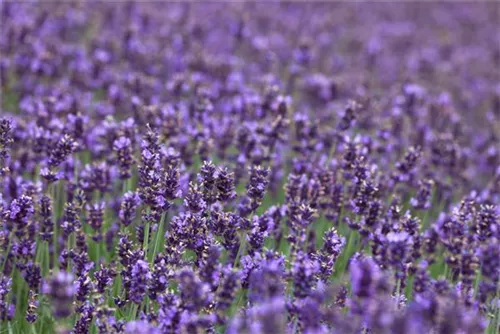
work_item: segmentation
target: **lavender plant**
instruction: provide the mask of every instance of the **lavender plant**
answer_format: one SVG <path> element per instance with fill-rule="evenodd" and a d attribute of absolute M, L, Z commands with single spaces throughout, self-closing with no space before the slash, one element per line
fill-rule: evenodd
<path fill-rule="evenodd" d="M 500 333 L 500 63 L 498 3 L 300 3 L 36 2 L 0 2 L 0 87 L 0 333 L 147 333 L 290 333 Z"/>

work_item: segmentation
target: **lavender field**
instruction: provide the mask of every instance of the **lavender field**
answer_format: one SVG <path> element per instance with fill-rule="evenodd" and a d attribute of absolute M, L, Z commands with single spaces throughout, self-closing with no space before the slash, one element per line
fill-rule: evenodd
<path fill-rule="evenodd" d="M 258 2 L 52 2 L 4 1 L 0 3 L 0 334 L 100 333 L 175 334 L 221 333 L 234 334 L 439 334 L 500 333 L 500 2 L 358 2 L 354 3 Z"/>

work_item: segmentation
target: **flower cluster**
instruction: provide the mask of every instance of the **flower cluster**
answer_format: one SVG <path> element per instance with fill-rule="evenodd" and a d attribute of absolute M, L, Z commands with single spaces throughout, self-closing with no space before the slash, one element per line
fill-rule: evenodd
<path fill-rule="evenodd" d="M 1 3 L 0 46 L 0 333 L 142 333 L 146 334 L 207 333 L 354 333 L 500 333 L 500 98 L 498 34 L 498 3 L 471 3 L 239 3 L 94 2 L 89 6 L 71 2 L 9 2 Z"/>

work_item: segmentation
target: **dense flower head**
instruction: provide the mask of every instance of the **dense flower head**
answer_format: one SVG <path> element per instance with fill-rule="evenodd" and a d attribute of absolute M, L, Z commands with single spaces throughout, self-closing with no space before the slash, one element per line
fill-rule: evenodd
<path fill-rule="evenodd" d="M 311 333 L 495 333 L 499 332 L 500 186 L 500 87 L 495 70 L 499 67 L 498 35 L 498 3 L 462 3 L 233 3 L 93 2 L 90 7 L 72 3 L 7 1 L 1 5 L 0 54 L 0 330 L 11 333 Z"/>

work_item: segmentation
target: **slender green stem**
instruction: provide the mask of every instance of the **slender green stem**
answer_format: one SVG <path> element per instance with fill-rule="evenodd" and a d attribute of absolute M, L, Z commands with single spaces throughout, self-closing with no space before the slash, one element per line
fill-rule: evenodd
<path fill-rule="evenodd" d="M 447 279 L 449 270 L 448 263 L 447 265 L 446 261 L 444 261 L 444 278 Z"/>
<path fill-rule="evenodd" d="M 5 266 L 8 260 L 8 256 L 10 252 L 11 246 L 11 244 L 10 239 L 12 238 L 8 238 L 8 242 L 7 251 L 5 253 L 5 258 L 2 265 L 0 273 L 3 273 Z"/>
<path fill-rule="evenodd" d="M 96 266 L 98 266 L 100 262 L 100 258 L 101 254 L 100 255 L 101 248 L 101 244 L 100 242 L 96 242 L 96 247 L 95 245 L 96 251 Z"/>
<path fill-rule="evenodd" d="M 152 253 L 149 259 L 151 263 L 154 259 L 158 251 L 160 244 L 160 240 L 162 236 L 165 222 L 166 216 L 166 212 L 164 212 L 161 217 L 160 223 L 158 227 L 157 233 L 156 233 L 154 245 Z"/>
<path fill-rule="evenodd" d="M 123 181 L 123 187 L 122 191 L 124 195 L 128 190 L 128 180 L 129 179 Z"/>
<path fill-rule="evenodd" d="M 144 254 L 147 258 L 148 247 L 149 237 L 149 233 L 150 225 L 149 221 L 146 221 L 144 227 L 144 235 L 143 246 Z"/>
<path fill-rule="evenodd" d="M 15 269 L 14 279 L 16 280 L 16 288 L 15 292 L 16 300 L 16 313 L 20 313 L 23 309 L 22 305 L 26 298 L 24 298 L 25 292 L 25 288 L 26 284 L 24 279 L 18 269 Z"/>
<path fill-rule="evenodd" d="M 43 264 L 42 268 L 44 277 L 49 271 L 50 263 L 50 258 L 49 241 L 46 241 L 44 246 L 43 259 Z"/>
<path fill-rule="evenodd" d="M 421 226 L 420 224 L 421 230 L 421 231 L 425 231 L 429 226 L 430 224 L 429 219 L 430 213 L 430 209 L 426 209 L 422 216 L 421 221 Z"/>
<path fill-rule="evenodd" d="M 145 301 L 145 307 L 144 309 L 146 314 L 149 314 L 150 306 L 150 301 L 149 296 L 146 296 Z"/>
<path fill-rule="evenodd" d="M 349 259 L 352 255 L 354 251 L 356 240 L 356 232 L 352 230 L 351 230 L 349 234 L 347 246 L 346 246 L 343 257 L 342 258 L 342 262 L 341 273 L 345 272 L 346 269 L 349 261 L 348 262 Z"/>
<path fill-rule="evenodd" d="M 35 259 L 35 263 L 40 263 L 41 265 L 41 261 L 40 258 L 43 254 L 42 255 L 43 249 L 43 244 L 41 241 L 39 236 L 37 234 L 36 241 L 36 248 Z"/>
<path fill-rule="evenodd" d="M 138 304 L 133 303 L 130 307 L 128 315 L 128 321 L 135 320 L 138 308 Z"/>
<path fill-rule="evenodd" d="M 476 298 L 478 291 L 479 283 L 481 279 L 481 270 L 480 268 L 477 272 L 475 281 L 474 285 L 474 289 L 473 294 L 474 299 Z"/>
<path fill-rule="evenodd" d="M 113 301 L 113 297 L 120 295 L 119 294 L 120 288 L 122 283 L 122 279 L 121 274 L 118 274 L 115 278 L 113 283 L 112 294 L 111 299 L 110 297 L 110 302 Z"/>
<path fill-rule="evenodd" d="M 246 244 L 247 242 L 246 237 L 246 233 L 243 233 L 241 239 L 240 245 L 236 256 L 234 260 L 233 267 L 236 267 L 238 264 L 241 257 L 245 251 L 246 249 Z"/>
<path fill-rule="evenodd" d="M 242 289 L 238 292 L 238 297 L 237 295 L 236 300 L 228 311 L 229 317 L 233 317 L 235 313 L 239 310 L 242 304 L 243 301 L 243 304 L 247 297 L 247 291 L 246 289 Z"/>
<path fill-rule="evenodd" d="M 409 300 L 412 298 L 413 294 L 413 289 L 414 281 L 415 279 L 413 275 L 408 278 L 408 285 L 407 283 L 405 294 L 407 299 Z"/>

